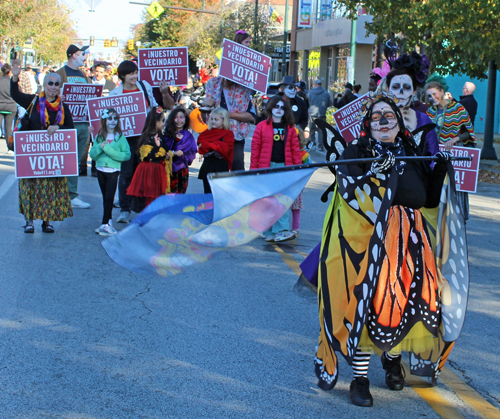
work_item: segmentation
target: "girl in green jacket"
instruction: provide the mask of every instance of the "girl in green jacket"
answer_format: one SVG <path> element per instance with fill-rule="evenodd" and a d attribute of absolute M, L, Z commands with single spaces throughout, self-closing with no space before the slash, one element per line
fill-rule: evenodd
<path fill-rule="evenodd" d="M 121 162 L 129 160 L 131 156 L 130 148 L 126 138 L 122 133 L 120 122 L 120 116 L 114 108 L 109 108 L 104 110 L 101 116 L 101 127 L 95 139 L 94 144 L 89 154 L 92 159 L 96 161 L 97 175 L 99 184 L 103 197 L 103 205 L 104 209 L 102 225 L 94 231 L 101 236 L 109 236 L 117 233 L 112 224 L 112 216 L 113 202 L 117 187 L 119 174 L 121 167 Z"/>

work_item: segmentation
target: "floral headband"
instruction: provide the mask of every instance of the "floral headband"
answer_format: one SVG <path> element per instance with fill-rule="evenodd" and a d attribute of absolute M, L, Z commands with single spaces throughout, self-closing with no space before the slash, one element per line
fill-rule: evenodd
<path fill-rule="evenodd" d="M 368 94 L 361 103 L 361 107 L 359 113 L 356 118 L 356 120 L 362 120 L 368 113 L 373 106 L 375 102 L 376 102 L 383 98 L 387 98 L 397 104 L 399 100 L 390 92 L 382 91 L 377 92 L 369 92 Z"/>
<path fill-rule="evenodd" d="M 235 32 L 237 33 L 235 34 L 247 34 L 245 30 L 239 30 Z"/>
<path fill-rule="evenodd" d="M 110 110 L 106 109 L 102 112 L 101 118 L 103 119 L 107 119 L 110 115 L 109 111 Z"/>
<path fill-rule="evenodd" d="M 158 106 L 156 109 L 156 113 L 158 114 L 163 113 L 164 110 L 163 109 L 161 106 Z"/>

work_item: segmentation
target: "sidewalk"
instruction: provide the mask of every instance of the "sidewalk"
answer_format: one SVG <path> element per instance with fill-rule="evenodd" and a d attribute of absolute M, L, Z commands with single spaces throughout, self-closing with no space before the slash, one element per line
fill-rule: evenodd
<path fill-rule="evenodd" d="M 497 159 L 500 159 L 500 143 L 493 142 L 493 146 L 496 152 L 497 160 L 480 160 L 480 169 L 486 170 L 490 170 L 496 173 L 500 173 L 500 161 Z M 476 136 L 476 141 L 479 148 L 483 148 L 483 142 L 484 134 L 478 133 Z M 500 134 L 495 134 L 495 138 L 500 138 Z"/>

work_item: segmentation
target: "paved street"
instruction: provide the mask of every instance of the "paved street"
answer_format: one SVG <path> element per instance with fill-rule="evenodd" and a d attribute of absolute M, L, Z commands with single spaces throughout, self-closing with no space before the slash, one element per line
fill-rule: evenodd
<path fill-rule="evenodd" d="M 327 393 L 317 388 L 313 362 L 319 327 L 314 296 L 295 292 L 297 266 L 320 239 L 326 204 L 319 199 L 332 180 L 328 170 L 319 169 L 306 186 L 299 239 L 277 246 L 258 240 L 235 250 L 222 252 L 212 260 L 173 278 L 151 277 L 128 272 L 112 262 L 99 244 L 103 239 L 93 232 L 101 223 L 102 199 L 95 177 L 79 178 L 82 198 L 93 205 L 90 210 L 76 210 L 73 218 L 55 224 L 55 235 L 42 234 L 39 221 L 34 235 L 23 234 L 24 218 L 18 213 L 17 192 L 12 156 L 5 153 L 5 142 L 0 140 L 0 212 L 1 216 L 0 268 L 0 419 L 15 418 L 114 419 L 143 418 L 401 418 L 500 418 L 500 360 L 499 347 L 500 293 L 498 283 L 500 263 L 500 185 L 479 184 L 478 193 L 470 196 L 471 221 L 467 224 L 471 278 L 469 307 L 463 332 L 451 355 L 448 367 L 436 387 L 429 390 L 427 381 L 412 377 L 402 392 L 391 392 L 385 385 L 380 361 L 373 355 L 369 375 L 375 402 L 373 408 L 354 408 L 349 399 L 350 367 L 341 359 L 339 381 L 335 389 Z M 199 164 L 192 166 L 189 193 L 202 193 L 202 182 L 196 179 Z"/>

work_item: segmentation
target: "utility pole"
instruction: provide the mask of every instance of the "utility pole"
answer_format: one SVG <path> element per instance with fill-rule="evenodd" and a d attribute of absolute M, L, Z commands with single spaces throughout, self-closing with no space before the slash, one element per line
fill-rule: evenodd
<path fill-rule="evenodd" d="M 282 52 L 282 69 L 281 73 L 282 75 L 282 79 L 286 74 L 287 76 L 286 67 L 286 61 L 287 39 L 288 38 L 287 31 L 288 14 L 289 4 L 289 0 L 286 0 L 285 8 L 284 27 L 283 49 Z"/>
<path fill-rule="evenodd" d="M 496 79 L 497 75 L 497 66 L 494 60 L 489 62 L 488 75 L 487 99 L 484 140 L 483 147 L 481 150 L 481 160 L 498 160 L 496 152 L 493 146 L 494 128 L 495 106 Z"/>

